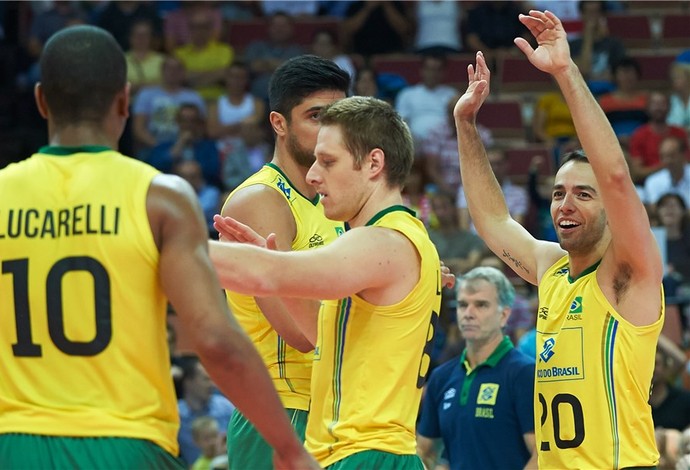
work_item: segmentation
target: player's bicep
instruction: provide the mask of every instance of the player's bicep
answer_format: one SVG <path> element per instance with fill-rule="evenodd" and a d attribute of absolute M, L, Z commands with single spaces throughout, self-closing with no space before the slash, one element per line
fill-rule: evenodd
<path fill-rule="evenodd" d="M 209 258 L 207 244 L 207 234 L 201 210 L 193 190 L 183 179 L 169 175 L 159 175 L 154 179 L 147 196 L 147 209 L 152 231 L 160 253 L 159 268 L 160 281 L 166 295 L 185 324 L 195 325 L 200 328 L 214 318 L 221 320 L 221 316 L 208 315 L 208 310 L 223 311 L 227 309 L 223 299 L 218 281 Z"/>
<path fill-rule="evenodd" d="M 361 227 L 350 231 L 327 246 L 305 252 L 286 254 L 296 258 L 290 262 L 291 276 L 281 276 L 275 281 L 291 287 L 278 289 L 291 291 L 293 296 L 320 299 L 336 299 L 359 293 L 365 289 L 379 288 L 391 283 L 402 272 L 409 273 L 410 257 L 417 259 L 418 255 L 407 239 L 395 231 L 373 227 Z M 315 282 L 304 282 L 304 279 L 313 279 Z"/>

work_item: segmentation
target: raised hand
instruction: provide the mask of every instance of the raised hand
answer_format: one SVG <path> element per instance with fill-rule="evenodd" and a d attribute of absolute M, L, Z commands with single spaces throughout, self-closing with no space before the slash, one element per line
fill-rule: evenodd
<path fill-rule="evenodd" d="M 514 42 L 534 66 L 543 71 L 553 75 L 568 68 L 571 62 L 570 51 L 565 30 L 560 20 L 550 11 L 544 11 L 530 10 L 528 15 L 519 14 L 519 19 L 529 30 L 537 41 L 538 46 L 535 50 L 524 38 L 515 38 Z"/>
<path fill-rule="evenodd" d="M 476 65 L 469 64 L 468 69 L 468 87 L 466 91 L 460 98 L 456 104 L 454 110 L 454 116 L 456 120 L 474 120 L 478 112 L 489 93 L 490 83 L 490 72 L 482 52 L 478 51 L 476 54 Z"/>
<path fill-rule="evenodd" d="M 263 237 L 247 225 L 242 223 L 231 217 L 226 217 L 216 214 L 213 219 L 214 221 L 214 227 L 219 233 L 219 241 L 246 243 L 267 249 L 276 250 L 276 235 L 272 233 L 266 238 Z"/>
<path fill-rule="evenodd" d="M 449 288 L 453 288 L 455 284 L 456 280 L 456 276 L 452 273 L 449 267 L 445 265 L 441 259 L 440 263 L 441 269 L 441 278 L 442 286 Z"/>

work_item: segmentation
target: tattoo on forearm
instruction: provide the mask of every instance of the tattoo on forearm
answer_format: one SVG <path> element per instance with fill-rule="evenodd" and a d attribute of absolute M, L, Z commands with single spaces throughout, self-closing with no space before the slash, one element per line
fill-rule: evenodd
<path fill-rule="evenodd" d="M 511 255 L 508 251 L 504 250 L 502 256 L 508 261 L 515 266 L 515 268 L 522 270 L 527 273 L 529 274 L 530 273 L 529 269 L 525 266 L 524 266 L 522 262 Z"/>

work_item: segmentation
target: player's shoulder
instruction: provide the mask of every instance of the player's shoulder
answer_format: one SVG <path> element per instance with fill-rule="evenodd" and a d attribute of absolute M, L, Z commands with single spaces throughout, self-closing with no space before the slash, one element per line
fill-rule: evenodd
<path fill-rule="evenodd" d="M 231 193 L 224 202 L 223 209 L 234 210 L 241 208 L 251 208 L 262 211 L 285 207 L 287 207 L 288 204 L 284 197 L 275 188 L 268 184 L 263 182 L 255 182 L 240 187 Z"/>
<path fill-rule="evenodd" d="M 147 197 L 147 205 L 165 207 L 171 204 L 176 205 L 186 206 L 196 200 L 196 193 L 190 184 L 184 179 L 176 175 L 171 174 L 159 173 L 152 178 Z"/>

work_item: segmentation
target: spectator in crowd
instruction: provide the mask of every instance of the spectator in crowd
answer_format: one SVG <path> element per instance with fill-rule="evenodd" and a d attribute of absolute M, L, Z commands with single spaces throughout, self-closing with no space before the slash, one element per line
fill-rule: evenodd
<path fill-rule="evenodd" d="M 229 191 L 236 189 L 238 185 L 260 169 L 262 166 L 270 161 L 273 155 L 273 147 L 272 140 L 268 134 L 268 129 L 263 125 L 259 123 L 247 123 L 243 125 L 242 138 L 235 142 L 232 146 L 230 151 L 223 154 L 224 157 L 221 164 L 221 176 L 224 188 Z"/>
<path fill-rule="evenodd" d="M 217 140 L 221 162 L 225 162 L 247 136 L 247 131 L 252 132 L 249 128 L 263 121 L 266 114 L 266 107 L 264 101 L 249 93 L 250 73 L 247 64 L 243 62 L 235 62 L 226 69 L 224 77 L 225 87 L 225 93 L 209 105 L 208 133 L 210 137 Z"/>
<path fill-rule="evenodd" d="M 652 387 L 649 400 L 652 410 L 652 417 L 656 428 L 673 429 L 683 432 L 690 424 L 690 392 L 674 385 L 675 380 L 687 361 L 685 353 L 672 341 L 663 335 L 660 335 L 656 353 L 655 364 L 652 380 Z"/>
<path fill-rule="evenodd" d="M 340 20 L 344 19 L 346 17 L 347 11 L 350 5 L 357 0 L 318 0 L 319 6 L 319 11 L 318 15 L 323 16 L 334 17 Z"/>
<path fill-rule="evenodd" d="M 672 88 L 672 93 L 670 97 L 670 108 L 668 118 L 668 123 L 672 125 L 683 127 L 686 131 L 690 132 L 690 63 L 677 61 L 673 63 L 670 72 L 670 76 Z"/>
<path fill-rule="evenodd" d="M 429 236 L 436 247 L 440 257 L 455 275 L 462 275 L 478 265 L 479 261 L 488 249 L 482 240 L 474 233 L 460 227 L 457 214 L 452 198 L 446 194 L 437 193 L 431 196 L 431 208 L 438 222 L 438 227 L 429 230 Z"/>
<path fill-rule="evenodd" d="M 644 185 L 644 197 L 643 202 L 651 207 L 655 206 L 662 195 L 671 192 L 675 193 L 682 197 L 685 203 L 686 207 L 690 207 L 690 163 L 687 162 L 688 146 L 687 139 L 680 139 L 670 135 L 662 140 L 659 149 L 660 158 L 663 168 L 649 175 L 646 179 Z"/>
<path fill-rule="evenodd" d="M 373 68 L 366 66 L 358 69 L 353 85 L 353 94 L 359 96 L 370 96 L 383 99 L 382 93 L 380 91 L 378 81 L 378 74 Z"/>
<path fill-rule="evenodd" d="M 537 142 L 542 143 L 551 150 L 555 167 L 558 167 L 559 157 L 561 153 L 561 149 L 570 145 L 577 139 L 574 125 L 570 111 L 561 93 L 557 91 L 545 93 L 539 96 L 535 105 L 532 117 L 532 129 L 534 140 Z"/>
<path fill-rule="evenodd" d="M 599 97 L 599 103 L 624 148 L 628 144 L 631 134 L 640 126 L 648 121 L 647 111 L 648 91 L 639 89 L 639 82 L 641 71 L 639 63 L 634 58 L 626 57 L 615 63 L 612 70 L 615 86 L 614 90 Z"/>
<path fill-rule="evenodd" d="M 194 443 L 200 450 L 200 455 L 191 466 L 191 470 L 211 470 L 211 463 L 213 459 L 225 453 L 221 445 L 221 434 L 216 419 L 210 416 L 201 416 L 194 419 L 191 426 L 191 432 Z"/>
<path fill-rule="evenodd" d="M 436 191 L 450 196 L 454 202 L 461 184 L 456 131 L 453 119 L 453 108 L 458 97 L 457 95 L 450 99 L 447 105 L 447 119 L 438 125 L 430 129 L 428 133 L 420 142 L 421 159 L 424 164 L 426 172 L 431 183 Z M 492 145 L 493 139 L 490 130 L 483 126 L 478 125 L 483 142 L 488 146 Z"/>
<path fill-rule="evenodd" d="M 232 47 L 215 39 L 213 35 L 213 17 L 209 12 L 201 10 L 194 13 L 189 19 L 190 41 L 177 48 L 174 53 L 184 65 L 186 70 L 186 81 L 187 85 L 198 92 L 205 101 L 210 102 L 219 98 L 224 90 L 222 84 L 226 68 L 231 64 L 234 58 L 234 51 Z"/>
<path fill-rule="evenodd" d="M 395 108 L 409 126 L 415 141 L 420 143 L 430 130 L 442 125 L 448 120 L 448 104 L 458 92 L 455 88 L 442 84 L 447 61 L 445 56 L 427 54 L 422 57 L 420 67 L 421 83 L 403 88 L 396 97 Z"/>
<path fill-rule="evenodd" d="M 194 160 L 185 160 L 174 163 L 171 172 L 183 178 L 193 187 L 204 215 L 210 237 L 216 236 L 213 227 L 213 216 L 219 212 L 221 200 L 220 201 L 221 193 L 219 187 L 211 184 L 204 178 L 200 164 Z"/>
<path fill-rule="evenodd" d="M 347 51 L 368 57 L 375 54 L 382 54 L 399 52 L 405 50 L 408 43 L 412 25 L 407 12 L 408 5 L 401 1 L 379 1 L 358 1 L 351 3 L 347 11 L 345 19 L 342 24 L 343 40 Z"/>
<path fill-rule="evenodd" d="M 209 416 L 216 420 L 220 433 L 224 434 L 234 407 L 224 396 L 216 392 L 214 385 L 205 369 L 196 356 L 186 356 L 183 365 L 183 398 L 178 401 L 178 410 L 181 422 L 178 438 L 180 446 L 180 456 L 188 465 L 192 465 L 201 455 L 201 451 L 194 441 L 192 434 L 192 424 L 196 418 L 203 416 Z"/>
<path fill-rule="evenodd" d="M 426 227 L 438 227 L 438 222 L 431 208 L 431 190 L 426 172 L 424 166 L 420 160 L 415 160 L 402 190 L 402 196 L 404 205 L 415 211 L 417 218 L 423 222 Z"/>
<path fill-rule="evenodd" d="M 688 212 L 688 206 L 684 199 L 676 193 L 666 193 L 659 198 L 655 206 L 655 215 L 659 225 L 665 229 L 667 268 L 670 275 L 679 276 L 678 282 L 690 285 L 690 212 Z"/>
<path fill-rule="evenodd" d="M 477 267 L 458 279 L 457 325 L 467 344 L 460 359 L 452 359 L 434 370 L 427 385 L 418 429 L 417 449 L 427 468 L 434 468 L 438 457 L 434 451 L 434 438 L 442 438 L 450 470 L 489 468 L 500 469 L 536 468 L 537 456 L 534 432 L 534 361 L 515 349 L 509 338 L 502 331 L 510 314 L 515 292 L 510 282 L 500 270 L 492 267 Z M 496 441 L 500 442 L 500 452 L 493 447 Z"/>
<path fill-rule="evenodd" d="M 161 21 L 154 6 L 150 2 L 126 0 L 128 1 L 114 1 L 108 2 L 107 6 L 99 13 L 96 24 L 110 32 L 115 38 L 123 50 L 127 50 L 130 43 L 131 28 L 137 20 L 148 20 L 152 26 L 153 34 L 157 41 L 161 36 Z"/>
<path fill-rule="evenodd" d="M 644 179 L 650 174 L 662 168 L 659 152 L 662 140 L 670 135 L 687 141 L 688 136 L 683 127 L 667 124 L 667 118 L 669 110 L 669 100 L 667 95 L 659 90 L 650 93 L 647 105 L 648 122 L 638 127 L 630 137 L 629 150 L 631 166 L 631 173 L 635 182 L 639 184 L 644 183 Z"/>
<path fill-rule="evenodd" d="M 164 60 L 164 55 L 157 51 L 154 46 L 154 36 L 153 26 L 150 20 L 142 18 L 134 21 L 131 25 L 129 39 L 129 49 L 125 55 L 127 63 L 127 78 L 130 84 L 130 92 L 132 96 L 135 96 L 141 88 L 148 86 L 156 86 L 161 84 L 162 80 L 162 67 Z"/>
<path fill-rule="evenodd" d="M 336 63 L 339 67 L 347 72 L 353 81 L 356 74 L 356 69 L 351 59 L 347 54 L 343 54 L 339 47 L 335 34 L 331 31 L 327 29 L 321 29 L 315 33 L 311 45 L 312 53 L 323 58 L 331 60 Z"/>
<path fill-rule="evenodd" d="M 318 15 L 319 9 L 319 2 L 316 0 L 292 0 L 288 2 L 280 0 L 259 0 L 259 6 L 263 16 L 270 16 L 276 13 L 281 12 L 289 15 L 292 17 L 313 17 Z"/>
<path fill-rule="evenodd" d="M 192 33 L 190 23 L 193 17 L 198 13 L 202 13 L 211 19 L 211 25 L 210 27 L 212 39 L 217 40 L 221 39 L 223 18 L 216 2 L 200 0 L 183 0 L 179 2 L 179 8 L 166 13 L 164 17 L 164 43 L 165 51 L 171 53 L 178 48 L 190 42 Z"/>
<path fill-rule="evenodd" d="M 196 161 L 200 167 L 204 178 L 210 183 L 216 186 L 220 186 L 220 161 L 215 141 L 205 136 L 206 122 L 200 108 L 193 104 L 184 103 L 180 106 L 176 114 L 176 120 L 178 131 L 174 139 L 164 141 L 153 148 L 147 162 L 161 171 L 169 173 L 176 163 L 184 161 Z"/>
<path fill-rule="evenodd" d="M 527 37 L 528 32 L 520 22 L 515 20 L 523 11 L 521 2 L 505 1 L 492 1 L 490 2 L 477 2 L 475 6 L 468 11 L 466 37 L 467 50 L 473 52 L 481 50 L 488 59 L 492 60 L 512 51 L 517 52 L 513 42 L 515 37 Z"/>
<path fill-rule="evenodd" d="M 508 162 L 504 151 L 496 147 L 487 149 L 487 156 L 493 172 L 505 198 L 510 215 L 514 220 L 523 225 L 529 208 L 529 197 L 525 188 L 521 186 L 513 184 L 507 176 Z M 475 231 L 474 225 L 471 220 L 464 191 L 461 185 L 457 197 L 457 206 L 459 213 L 460 224 L 462 228 Z"/>
<path fill-rule="evenodd" d="M 248 63 L 253 76 L 251 86 L 251 93 L 264 100 L 268 100 L 268 86 L 271 74 L 287 59 L 301 55 L 303 51 L 302 47 L 294 41 L 294 23 L 292 18 L 284 13 L 278 12 L 268 18 L 267 40 L 252 41 L 247 47 L 244 54 L 244 58 Z"/>
<path fill-rule="evenodd" d="M 553 176 L 551 175 L 543 181 L 541 178 L 541 167 L 546 164 L 547 156 L 537 154 L 532 157 L 528 170 L 528 191 L 530 204 L 536 214 L 536 225 L 533 229 L 536 238 L 556 242 L 557 238 L 555 229 L 550 211 L 551 203 L 551 194 L 553 187 Z"/>
<path fill-rule="evenodd" d="M 449 0 L 415 2 L 414 15 L 416 34 L 414 44 L 415 52 L 424 54 L 429 53 L 440 54 L 459 53 L 463 49 L 461 29 L 462 11 L 461 2 Z"/>
<path fill-rule="evenodd" d="M 194 104 L 205 114 L 205 103 L 199 94 L 193 90 L 183 86 L 185 75 L 184 66 L 177 57 L 167 56 L 162 64 L 162 83 L 158 86 L 144 87 L 136 97 L 133 106 L 133 133 L 138 157 L 145 160 L 153 147 L 160 143 L 177 139 L 178 128 L 176 117 L 180 105 L 187 103 Z"/>
<path fill-rule="evenodd" d="M 613 66 L 625 56 L 625 48 L 621 41 L 609 34 L 606 16 L 606 8 L 607 2 L 602 0 L 584 0 L 579 2 L 579 8 L 583 24 L 583 28 L 581 36 L 569 41 L 572 57 L 585 79 L 590 89 L 595 96 L 606 92 L 610 92 L 614 87 L 611 73 Z"/>

